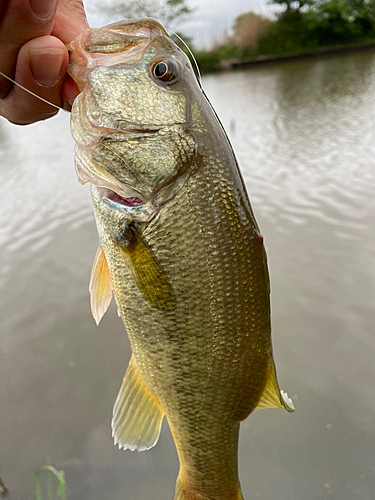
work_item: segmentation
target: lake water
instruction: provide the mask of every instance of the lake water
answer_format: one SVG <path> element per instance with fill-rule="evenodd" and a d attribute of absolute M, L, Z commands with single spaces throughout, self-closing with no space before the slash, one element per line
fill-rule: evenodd
<path fill-rule="evenodd" d="M 375 496 L 375 133 L 375 52 L 257 67 L 232 73 L 205 76 L 203 85 L 234 145 L 268 252 L 272 290 L 273 341 L 280 384 L 293 398 L 297 409 L 293 415 L 281 410 L 260 410 L 243 423 L 240 438 L 240 475 L 245 499 L 275 500 L 372 500 Z M 0 247 L 0 476 L 10 489 L 9 500 L 33 499 L 33 476 L 36 469 L 49 462 L 66 473 L 69 500 L 172 500 L 179 462 L 166 424 L 157 446 L 148 452 L 119 451 L 112 443 L 110 424 L 112 407 L 131 352 L 123 326 L 113 305 L 97 328 L 89 309 L 88 286 L 91 267 L 98 243 L 88 188 L 77 184 L 72 157 L 73 144 L 69 131 L 69 115 L 62 114 L 52 120 L 24 128 L 0 121 Z"/>

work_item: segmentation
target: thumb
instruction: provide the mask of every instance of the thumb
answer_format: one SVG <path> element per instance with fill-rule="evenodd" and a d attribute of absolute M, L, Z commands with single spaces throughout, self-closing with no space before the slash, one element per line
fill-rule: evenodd
<path fill-rule="evenodd" d="M 44 36 L 31 40 L 23 45 L 18 55 L 15 76 L 15 80 L 27 89 L 57 106 L 61 106 L 61 91 L 68 62 L 68 53 L 66 48 L 60 40 L 50 36 Z M 31 123 L 51 117 L 57 113 L 57 109 L 42 101 L 15 85 L 14 85 L 6 98 L 1 101 L 1 115 L 13 123 L 21 125 Z"/>

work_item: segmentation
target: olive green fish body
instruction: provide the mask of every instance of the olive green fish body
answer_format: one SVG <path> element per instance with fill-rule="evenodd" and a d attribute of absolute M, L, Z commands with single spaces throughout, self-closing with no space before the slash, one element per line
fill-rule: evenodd
<path fill-rule="evenodd" d="M 145 20 L 151 24 L 147 40 L 134 40 L 130 64 L 124 62 L 90 81 L 90 77 L 82 83 L 83 91 L 73 111 L 73 130 L 77 143 L 77 168 L 82 180 L 93 183 L 92 195 L 101 247 L 104 253 L 100 262 L 106 262 L 118 309 L 130 339 L 133 355 L 115 407 L 113 425 L 115 438 L 124 448 L 145 449 L 156 443 L 162 417 L 165 412 L 177 449 L 181 465 L 175 499 L 238 500 L 242 498 L 237 471 L 238 424 L 258 407 L 277 406 L 292 410 L 292 403 L 278 389 L 272 354 L 270 327 L 269 285 L 265 249 L 230 144 L 215 114 L 198 85 L 187 60 L 167 37 L 155 21 Z M 103 84 L 109 76 L 117 102 L 123 101 L 124 113 L 119 117 L 107 96 L 103 107 Z M 96 112 L 100 116 L 100 107 L 110 111 L 100 130 L 89 116 Z M 121 25 L 116 31 L 128 33 L 135 27 L 130 23 Z M 98 105 L 99 109 L 90 109 L 90 102 Z M 143 42 L 142 54 L 135 52 Z M 162 74 L 166 66 L 171 75 Z M 139 89 L 136 96 L 130 89 Z"/>

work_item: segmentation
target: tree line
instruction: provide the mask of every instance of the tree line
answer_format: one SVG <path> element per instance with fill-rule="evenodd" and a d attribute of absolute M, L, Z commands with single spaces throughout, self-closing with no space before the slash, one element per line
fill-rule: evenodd
<path fill-rule="evenodd" d="M 212 68 L 230 59 L 245 59 L 260 55 L 284 55 L 313 50 L 323 46 L 331 46 L 375 41 L 375 0 L 271 0 L 270 3 L 283 9 L 272 20 L 251 12 L 244 13 L 236 18 L 230 35 L 226 35 L 221 43 L 217 43 L 209 50 L 196 50 L 192 41 L 188 40 L 202 70 Z M 190 15 L 193 11 L 188 4 L 188 0 L 109 0 L 105 1 L 101 0 L 99 4 L 100 11 L 118 14 L 125 18 L 149 16 L 158 18 L 167 25 Z"/>
<path fill-rule="evenodd" d="M 314 49 L 323 46 L 330 46 L 340 44 L 350 44 L 375 39 L 375 0 L 273 0 L 273 4 L 280 4 L 284 9 L 278 16 L 276 21 L 271 24 L 267 33 L 259 39 L 258 52 L 266 54 L 281 54 Z"/>
<path fill-rule="evenodd" d="M 207 51 L 196 51 L 196 57 L 203 70 L 213 68 L 232 58 L 243 60 L 260 55 L 284 55 L 314 50 L 320 47 L 371 42 L 375 42 L 375 0 L 272 0 L 272 4 L 282 6 L 282 11 L 277 14 L 275 20 L 270 20 L 251 12 L 243 14 L 236 19 L 234 23 L 231 36 L 227 36 L 224 42 Z"/>

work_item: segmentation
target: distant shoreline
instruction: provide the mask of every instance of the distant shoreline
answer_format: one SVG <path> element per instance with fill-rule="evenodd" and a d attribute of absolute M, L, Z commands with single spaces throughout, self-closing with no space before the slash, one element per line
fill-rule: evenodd
<path fill-rule="evenodd" d="M 287 61 L 315 58 L 339 54 L 361 52 L 369 50 L 375 50 L 375 41 L 359 44 L 338 45 L 329 47 L 320 47 L 314 50 L 310 51 L 280 55 L 260 55 L 253 58 L 241 60 L 237 59 L 232 59 L 224 60 L 217 66 L 207 70 L 208 72 L 215 71 L 225 71 L 248 67 L 256 65 L 261 65 L 271 63 L 275 63 Z"/>

